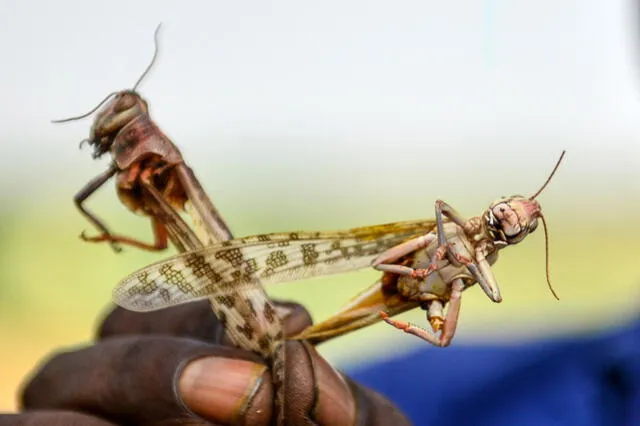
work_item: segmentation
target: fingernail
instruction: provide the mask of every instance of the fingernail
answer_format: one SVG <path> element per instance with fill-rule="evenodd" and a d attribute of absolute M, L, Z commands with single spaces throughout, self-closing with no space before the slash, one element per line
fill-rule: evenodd
<path fill-rule="evenodd" d="M 197 359 L 189 363 L 184 369 L 178 383 L 179 390 L 182 400 L 187 407 L 197 415 L 217 423 L 226 424 L 235 424 L 237 415 L 242 414 L 247 404 L 255 394 L 262 381 L 262 377 L 266 370 L 265 366 L 244 360 L 218 357 L 206 357 Z"/>

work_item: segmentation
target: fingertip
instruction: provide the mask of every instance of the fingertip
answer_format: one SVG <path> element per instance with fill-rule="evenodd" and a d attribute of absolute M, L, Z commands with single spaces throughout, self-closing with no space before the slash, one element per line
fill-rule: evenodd
<path fill-rule="evenodd" d="M 304 306 L 294 302 L 284 301 L 275 301 L 275 307 L 279 317 L 283 319 L 285 336 L 293 336 L 298 334 L 313 324 L 311 316 Z"/>
<path fill-rule="evenodd" d="M 190 361 L 179 373 L 178 382 L 178 393 L 185 407 L 196 415 L 221 424 L 236 424 L 269 425 L 272 414 L 271 396 L 272 394 L 271 383 L 265 366 L 247 360 L 217 357 L 204 357 Z"/>
<path fill-rule="evenodd" d="M 315 405 L 314 412 L 314 417 L 318 424 L 326 425 L 341 424 L 354 424 L 356 416 L 356 403 L 350 388 L 342 375 L 329 364 L 316 350 L 312 345 L 304 343 L 304 345 L 312 360 L 312 364 L 315 371 L 315 376 L 318 395 Z"/>

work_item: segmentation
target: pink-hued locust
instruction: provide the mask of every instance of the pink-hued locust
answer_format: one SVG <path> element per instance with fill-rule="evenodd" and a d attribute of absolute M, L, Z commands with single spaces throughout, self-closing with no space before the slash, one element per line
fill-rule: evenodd
<path fill-rule="evenodd" d="M 545 184 L 532 197 L 514 196 L 495 201 L 481 216 L 465 219 L 444 201 L 435 202 L 435 219 L 408 221 L 333 232 L 301 232 L 266 234 L 232 240 L 164 260 L 137 271 L 119 283 L 113 293 L 114 302 L 126 308 L 137 311 L 154 310 L 206 297 L 224 298 L 226 294 L 257 282 L 264 284 L 284 282 L 372 267 L 383 272 L 382 278 L 326 321 L 306 329 L 294 338 L 318 343 L 374 323 L 382 319 L 391 325 L 437 346 L 448 346 L 454 336 L 460 307 L 462 291 L 477 282 L 492 301 L 501 302 L 500 290 L 491 269 L 500 249 L 518 243 L 535 230 L 541 218 L 545 230 L 547 282 L 550 288 L 547 228 L 537 197 L 551 180 L 564 155 L 564 151 Z M 419 306 L 425 311 L 433 333 L 411 324 L 393 320 L 389 317 Z M 205 276 L 193 268 L 194 259 L 209 266 L 215 273 Z"/>
<path fill-rule="evenodd" d="M 169 239 L 179 252 L 189 252 L 233 238 L 231 232 L 215 208 L 191 169 L 186 164 L 179 150 L 150 118 L 147 103 L 135 90 L 157 58 L 157 42 L 158 26 L 154 38 L 156 47 L 152 61 L 132 90 L 127 90 L 111 93 L 95 108 L 87 114 L 55 122 L 64 122 L 83 118 L 95 112 L 101 105 L 110 100 L 97 114 L 87 143 L 94 147 L 94 159 L 110 152 L 113 161 L 109 168 L 82 188 L 74 198 L 77 208 L 102 232 L 99 236 L 88 237 L 82 232 L 81 239 L 91 242 L 109 242 L 116 251 L 120 251 L 118 243 L 134 246 L 144 250 L 159 251 L 167 248 Z M 256 280 L 252 285 L 225 292 L 225 298 L 210 297 L 212 309 L 227 329 L 227 333 L 234 344 L 262 355 L 271 367 L 276 397 L 275 404 L 277 423 L 284 424 L 284 364 L 283 331 L 281 319 L 260 283 Z M 132 212 L 148 216 L 152 223 L 155 239 L 153 245 L 110 232 L 106 225 L 83 205 L 87 198 L 115 174 L 118 197 Z M 216 274 L 201 257 L 191 256 L 188 263 L 195 273 L 210 277 Z M 186 212 L 192 217 L 192 229 L 179 213 Z"/>

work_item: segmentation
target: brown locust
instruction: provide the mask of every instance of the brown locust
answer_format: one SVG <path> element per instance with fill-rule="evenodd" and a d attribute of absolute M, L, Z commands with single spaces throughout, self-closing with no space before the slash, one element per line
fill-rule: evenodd
<path fill-rule="evenodd" d="M 332 232 L 300 232 L 265 234 L 231 240 L 169 258 L 135 272 L 120 282 L 113 292 L 114 301 L 121 306 L 136 311 L 154 310 L 202 298 L 223 298 L 243 287 L 252 288 L 256 283 L 269 284 L 339 273 L 370 267 L 383 272 L 381 278 L 372 286 L 358 295 L 341 310 L 325 321 L 308 328 L 293 338 L 309 340 L 318 343 L 384 319 L 390 325 L 442 347 L 449 345 L 455 333 L 463 291 L 477 282 L 491 301 L 501 302 L 502 296 L 490 266 L 497 261 L 499 250 L 518 243 L 537 228 L 539 218 L 545 231 L 546 255 L 546 277 L 550 290 L 548 237 L 547 228 L 537 197 L 553 177 L 564 155 L 564 151 L 544 185 L 531 197 L 516 195 L 495 201 L 479 216 L 466 219 L 441 199 L 435 202 L 435 219 L 407 221 Z M 424 310 L 433 332 L 389 317 L 420 306 Z M 194 265 L 206 264 L 213 272 L 204 276 Z"/>
<path fill-rule="evenodd" d="M 149 114 L 148 104 L 135 90 L 151 68 L 157 56 L 157 41 L 158 27 L 155 34 L 156 48 L 152 61 L 132 89 L 111 93 L 97 106 L 86 114 L 53 122 L 58 123 L 81 119 L 93 114 L 97 109 L 106 104 L 97 114 L 88 139 L 82 141 L 93 147 L 93 157 L 97 159 L 109 152 L 113 160 L 108 169 L 87 183 L 74 197 L 74 202 L 85 217 L 102 233 L 98 236 L 88 237 L 83 232 L 81 236 L 84 240 L 93 242 L 108 241 L 118 251 L 118 243 L 131 245 L 148 250 L 162 250 L 167 247 L 170 230 L 161 222 L 161 213 L 155 205 L 158 197 L 163 198 L 175 211 L 183 211 L 192 206 L 206 232 L 208 243 L 223 241 L 231 238 L 231 232 L 207 196 L 193 172 L 185 163 L 180 151 L 152 120 Z M 150 244 L 128 237 L 113 234 L 101 220 L 84 206 L 85 201 L 100 187 L 115 175 L 118 197 L 130 210 L 151 217 L 155 238 L 154 243 Z M 191 248 L 180 243 L 182 250 Z"/>
<path fill-rule="evenodd" d="M 89 116 L 106 103 L 96 115 L 87 143 L 94 148 L 93 158 L 99 158 L 108 152 L 113 160 L 109 168 L 84 186 L 74 198 L 77 207 L 102 234 L 89 237 L 82 233 L 80 238 L 90 242 L 108 242 L 119 252 L 119 243 L 154 251 L 165 250 L 170 240 L 179 252 L 191 252 L 232 238 L 231 232 L 205 192 L 192 170 L 187 165 L 178 149 L 150 118 L 148 104 L 136 90 L 156 59 L 158 27 L 154 38 L 156 47 L 152 61 L 132 89 L 111 93 L 89 113 L 56 122 L 76 120 Z M 212 287 L 210 300 L 213 311 L 224 325 L 231 340 L 238 346 L 262 355 L 270 365 L 276 391 L 275 409 L 278 424 L 284 423 L 284 352 L 281 320 L 259 281 L 255 280 L 251 285 L 238 286 L 236 291 L 227 289 L 223 292 Z M 117 192 L 121 202 L 133 212 L 143 214 L 151 219 L 155 242 L 150 244 L 128 237 L 112 233 L 102 221 L 83 205 L 88 197 L 115 175 Z M 203 257 L 195 255 L 187 260 L 190 270 L 202 278 L 214 280 L 216 273 Z M 191 289 L 189 284 L 167 274 L 169 280 L 187 292 Z M 193 229 L 181 217 L 180 212 L 186 212 L 192 217 Z M 228 257 L 232 265 L 245 263 L 241 257 Z"/>

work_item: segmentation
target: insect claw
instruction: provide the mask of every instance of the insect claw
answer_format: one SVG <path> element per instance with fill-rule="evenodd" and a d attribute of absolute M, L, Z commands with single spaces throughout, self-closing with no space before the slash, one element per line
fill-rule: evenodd
<path fill-rule="evenodd" d="M 111 239 L 111 235 L 107 233 L 103 233 L 102 235 L 96 236 L 87 236 L 86 232 L 84 229 L 79 236 L 80 239 L 86 242 L 95 242 L 108 241 L 114 252 L 119 253 L 123 250 L 118 243 L 118 242 Z"/>
<path fill-rule="evenodd" d="M 432 264 L 426 269 L 416 269 L 412 272 L 411 277 L 415 279 L 424 279 L 427 277 L 436 270 L 437 270 L 437 266 L 436 264 Z"/>
<path fill-rule="evenodd" d="M 85 138 L 86 139 L 84 139 L 79 143 L 79 147 L 77 148 L 82 149 L 83 145 L 86 143 L 90 143 L 90 140 Z"/>
<path fill-rule="evenodd" d="M 446 244 L 438 246 L 436 249 L 435 255 L 435 259 L 438 260 L 443 260 L 447 253 L 455 243 L 446 243 Z"/>
<path fill-rule="evenodd" d="M 79 237 L 84 241 L 91 242 L 97 242 L 101 241 L 108 240 L 107 235 L 108 234 L 104 234 L 100 236 L 89 236 L 87 235 L 85 230 L 83 230 L 80 235 Z"/>

